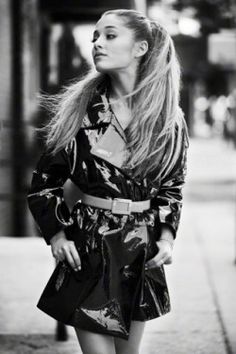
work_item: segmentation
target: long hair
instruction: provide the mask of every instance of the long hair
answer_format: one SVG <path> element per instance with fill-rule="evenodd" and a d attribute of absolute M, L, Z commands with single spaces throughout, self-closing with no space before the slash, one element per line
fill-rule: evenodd
<path fill-rule="evenodd" d="M 165 175 L 171 170 L 178 159 L 182 144 L 183 134 L 188 138 L 186 123 L 179 105 L 180 77 L 180 68 L 172 39 L 166 30 L 154 21 L 151 21 L 140 13 L 134 10 L 109 10 L 102 15 L 114 14 L 124 20 L 124 25 L 132 30 L 135 40 L 147 40 L 149 49 L 140 61 L 134 91 L 122 97 L 129 100 L 132 119 L 125 131 L 127 142 L 128 157 L 125 166 L 133 169 L 134 176 L 144 176 L 155 170 L 155 179 Z M 60 93 L 50 98 L 46 98 L 46 104 L 52 114 L 52 118 L 48 125 L 43 128 L 47 135 L 46 144 L 53 154 L 65 147 L 76 134 L 80 128 L 89 102 L 95 92 L 97 85 L 105 81 L 106 74 L 92 72 L 82 80 L 67 87 Z"/>

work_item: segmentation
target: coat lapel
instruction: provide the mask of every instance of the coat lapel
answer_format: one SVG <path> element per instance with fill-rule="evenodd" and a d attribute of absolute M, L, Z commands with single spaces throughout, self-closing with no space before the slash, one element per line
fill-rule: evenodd
<path fill-rule="evenodd" d="M 95 143 L 93 143 L 91 148 L 90 153 L 112 164 L 116 167 L 120 168 L 123 164 L 126 158 L 127 151 L 126 146 L 126 139 L 125 134 L 122 128 L 110 109 L 108 100 L 109 94 L 109 85 L 104 87 L 104 85 L 97 88 L 97 91 L 92 100 L 88 106 L 87 111 L 87 115 L 92 127 L 102 123 L 108 123 L 108 126 L 103 134 L 99 138 Z M 88 124 L 86 124 L 86 128 L 89 128 Z"/>

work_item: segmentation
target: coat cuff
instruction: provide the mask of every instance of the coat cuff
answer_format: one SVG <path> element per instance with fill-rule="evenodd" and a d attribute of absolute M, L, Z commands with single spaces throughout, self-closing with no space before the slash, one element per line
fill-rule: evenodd
<path fill-rule="evenodd" d="M 45 240 L 47 245 L 50 245 L 50 239 L 60 231 L 64 230 L 68 227 L 72 225 L 74 221 L 70 214 L 69 210 L 63 198 L 56 196 L 52 196 L 45 201 L 44 199 L 45 197 L 40 198 L 36 198 L 34 196 L 28 197 L 29 207 L 33 216 L 40 233 Z"/>

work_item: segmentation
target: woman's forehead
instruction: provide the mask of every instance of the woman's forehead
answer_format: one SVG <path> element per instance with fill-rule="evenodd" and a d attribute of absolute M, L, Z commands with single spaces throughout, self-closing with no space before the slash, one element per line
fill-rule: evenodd
<path fill-rule="evenodd" d="M 108 15 L 103 15 L 96 24 L 95 29 L 99 30 L 107 28 L 117 28 L 126 27 L 123 19 L 120 17 L 114 14 L 106 14 Z"/>

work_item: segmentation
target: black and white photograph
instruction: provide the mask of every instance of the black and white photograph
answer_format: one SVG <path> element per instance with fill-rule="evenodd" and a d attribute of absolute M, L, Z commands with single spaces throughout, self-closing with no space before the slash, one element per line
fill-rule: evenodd
<path fill-rule="evenodd" d="M 231 0 L 0 0 L 0 213 L 0 354 L 236 354 L 236 69 L 236 1 Z"/>

